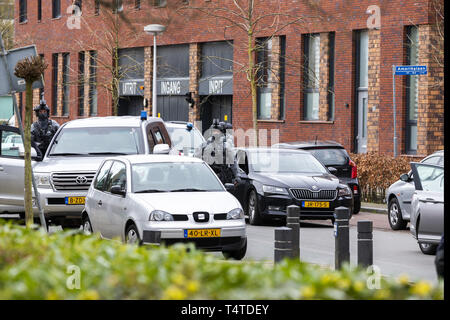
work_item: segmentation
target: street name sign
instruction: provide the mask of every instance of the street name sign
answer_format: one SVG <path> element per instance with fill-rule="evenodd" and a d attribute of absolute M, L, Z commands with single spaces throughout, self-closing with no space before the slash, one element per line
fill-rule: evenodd
<path fill-rule="evenodd" d="M 395 69 L 395 75 L 426 75 L 427 73 L 427 66 L 413 65 L 409 65 L 405 66 L 396 66 Z"/>

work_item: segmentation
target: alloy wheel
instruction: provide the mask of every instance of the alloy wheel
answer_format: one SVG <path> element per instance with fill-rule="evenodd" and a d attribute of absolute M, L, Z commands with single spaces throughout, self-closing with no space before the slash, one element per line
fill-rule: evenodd
<path fill-rule="evenodd" d="M 136 230 L 132 229 L 130 229 L 127 234 L 127 243 L 132 244 L 134 244 L 138 242 L 138 236 Z"/>
<path fill-rule="evenodd" d="M 396 203 L 393 203 L 390 208 L 390 212 L 389 213 L 392 226 L 393 225 L 397 225 L 398 221 L 398 216 L 399 212 L 398 207 Z"/>

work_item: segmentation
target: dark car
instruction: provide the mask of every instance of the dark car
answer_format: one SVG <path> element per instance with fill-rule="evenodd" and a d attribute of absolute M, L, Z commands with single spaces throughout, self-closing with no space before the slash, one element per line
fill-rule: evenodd
<path fill-rule="evenodd" d="M 281 143 L 273 145 L 272 147 L 305 150 L 311 153 L 328 168 L 331 169 L 333 174 L 339 178 L 341 183 L 347 184 L 352 189 L 354 200 L 354 214 L 356 214 L 360 211 L 361 205 L 361 197 L 360 188 L 357 176 L 357 166 L 351 159 L 348 153 L 342 145 L 334 141 L 299 141 L 295 142 Z M 331 168 L 337 169 L 335 171 Z"/>
<path fill-rule="evenodd" d="M 233 193 L 237 197 L 249 218 L 250 224 L 258 224 L 267 218 L 285 219 L 287 206 L 295 204 L 301 207 L 300 219 L 330 219 L 334 221 L 333 213 L 336 207 L 343 206 L 353 209 L 353 199 L 351 190 L 347 185 L 340 183 L 338 178 L 331 174 L 329 170 L 320 163 L 316 158 L 306 151 L 272 148 L 236 148 L 237 177 L 236 186 Z"/>

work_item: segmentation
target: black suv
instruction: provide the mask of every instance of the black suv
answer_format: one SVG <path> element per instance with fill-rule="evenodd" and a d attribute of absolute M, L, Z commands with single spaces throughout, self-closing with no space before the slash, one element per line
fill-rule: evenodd
<path fill-rule="evenodd" d="M 351 159 L 344 147 L 340 144 L 334 141 L 299 141 L 295 142 L 279 143 L 272 146 L 276 148 L 297 149 L 306 150 L 312 154 L 325 166 L 329 169 L 334 167 L 336 170 L 333 174 L 339 178 L 340 182 L 348 185 L 352 189 L 354 200 L 354 210 L 353 214 L 357 214 L 360 210 L 361 204 L 361 196 L 359 184 L 357 176 L 357 166 Z"/>

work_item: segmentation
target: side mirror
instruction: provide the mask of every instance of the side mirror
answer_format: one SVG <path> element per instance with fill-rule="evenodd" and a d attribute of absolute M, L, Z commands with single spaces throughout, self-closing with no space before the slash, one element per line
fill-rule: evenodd
<path fill-rule="evenodd" d="M 170 148 L 168 144 L 158 144 L 154 146 L 153 150 L 153 154 L 169 154 L 170 150 Z"/>
<path fill-rule="evenodd" d="M 233 183 L 225 183 L 225 185 L 224 185 L 227 191 L 232 193 L 233 192 L 235 191 L 235 187 Z"/>
<path fill-rule="evenodd" d="M 111 194 L 115 194 L 120 195 L 124 197 L 126 195 L 126 191 L 119 185 L 115 185 L 111 187 Z"/>
<path fill-rule="evenodd" d="M 334 167 L 328 167 L 329 172 L 332 174 L 333 174 L 337 173 L 337 169 Z"/>
<path fill-rule="evenodd" d="M 400 180 L 405 182 L 409 182 L 410 180 L 410 178 L 408 174 L 406 172 L 404 175 L 403 173 L 400 177 Z"/>

